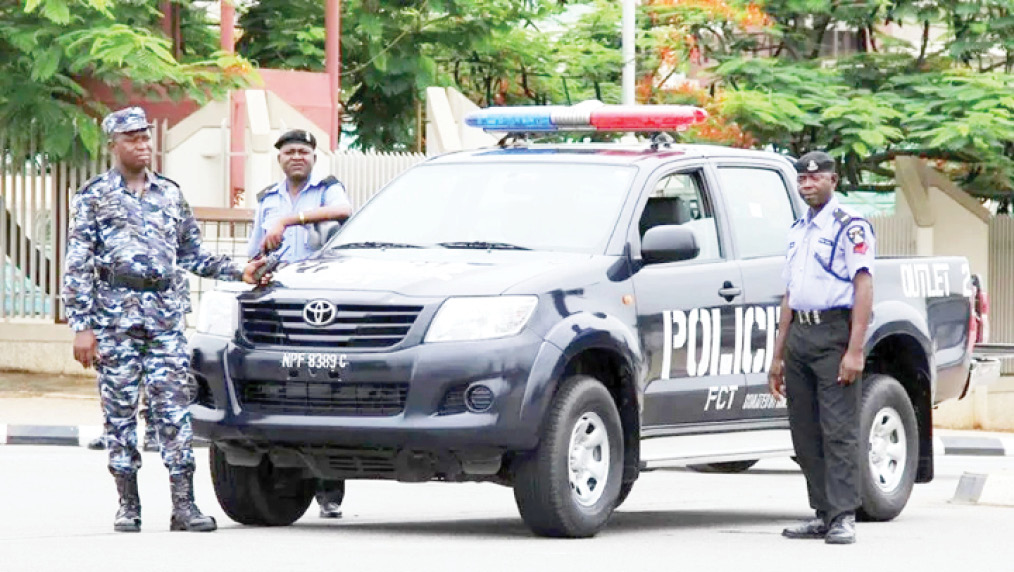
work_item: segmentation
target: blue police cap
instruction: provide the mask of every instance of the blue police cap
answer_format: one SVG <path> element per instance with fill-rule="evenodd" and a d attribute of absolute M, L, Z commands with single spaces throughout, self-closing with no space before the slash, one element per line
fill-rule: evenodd
<path fill-rule="evenodd" d="M 110 136 L 116 133 L 126 133 L 149 129 L 151 126 L 146 117 L 145 111 L 139 107 L 128 107 L 111 113 L 104 118 L 102 122 L 102 128 L 106 135 Z"/>

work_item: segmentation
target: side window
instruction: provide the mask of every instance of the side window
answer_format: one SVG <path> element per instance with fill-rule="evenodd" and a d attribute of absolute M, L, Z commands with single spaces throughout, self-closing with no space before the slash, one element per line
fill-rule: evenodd
<path fill-rule="evenodd" d="M 784 255 L 788 231 L 794 220 L 788 187 L 777 170 L 748 167 L 720 167 L 718 170 L 730 217 L 730 223 L 735 232 L 735 243 L 741 258 L 752 258 Z"/>
<path fill-rule="evenodd" d="M 694 230 L 700 250 L 697 260 L 708 260 L 721 258 L 713 207 L 704 191 L 703 180 L 700 172 L 686 172 L 667 175 L 659 180 L 648 199 L 639 221 L 639 230 L 641 238 L 652 227 L 662 225 L 684 225 Z"/>

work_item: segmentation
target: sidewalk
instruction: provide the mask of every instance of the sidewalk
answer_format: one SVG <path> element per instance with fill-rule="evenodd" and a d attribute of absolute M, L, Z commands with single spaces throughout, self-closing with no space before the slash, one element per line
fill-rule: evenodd
<path fill-rule="evenodd" d="M 44 444 L 82 446 L 101 433 L 103 421 L 94 377 L 0 372 L 0 444 Z M 1014 456 L 1014 433 L 960 430 L 936 428 L 934 432 L 934 451 L 940 455 Z"/>

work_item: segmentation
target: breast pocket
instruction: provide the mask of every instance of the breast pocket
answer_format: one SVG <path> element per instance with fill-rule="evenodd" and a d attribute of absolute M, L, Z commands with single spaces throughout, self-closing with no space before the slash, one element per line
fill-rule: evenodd
<path fill-rule="evenodd" d="M 115 237 L 122 235 L 129 230 L 130 213 L 125 205 L 114 197 L 107 197 L 96 202 L 95 209 L 96 222 L 100 239 L 104 244 L 110 244 Z"/>

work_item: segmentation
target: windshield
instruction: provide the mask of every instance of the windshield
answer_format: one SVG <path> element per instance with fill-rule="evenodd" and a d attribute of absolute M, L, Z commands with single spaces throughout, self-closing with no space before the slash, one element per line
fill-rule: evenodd
<path fill-rule="evenodd" d="M 546 163 L 487 163 L 422 165 L 408 171 L 371 200 L 328 244 L 328 250 L 358 248 L 406 248 L 417 246 L 430 248 L 521 249 L 599 253 L 603 252 L 636 170 L 629 166 Z"/>

